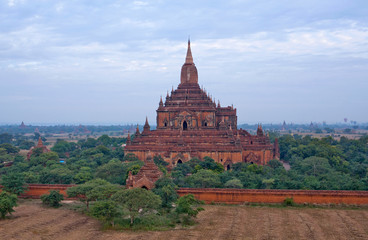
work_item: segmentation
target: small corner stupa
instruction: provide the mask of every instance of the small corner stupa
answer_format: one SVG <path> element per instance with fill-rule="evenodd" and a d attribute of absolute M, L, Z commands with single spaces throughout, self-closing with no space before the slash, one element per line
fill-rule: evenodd
<path fill-rule="evenodd" d="M 128 177 L 126 181 L 126 187 L 129 188 L 144 188 L 149 190 L 154 188 L 155 184 L 156 181 L 163 176 L 162 172 L 154 162 L 151 155 L 149 154 L 144 164 L 136 175 L 133 175 L 131 171 L 129 171 L 129 173 Z"/>

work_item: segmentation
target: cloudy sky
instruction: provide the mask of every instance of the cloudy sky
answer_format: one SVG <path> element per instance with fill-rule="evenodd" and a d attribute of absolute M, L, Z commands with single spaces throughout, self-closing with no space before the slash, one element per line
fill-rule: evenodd
<path fill-rule="evenodd" d="M 322 122 L 332 123 L 341 122 L 346 118 L 360 122 L 368 122 L 368 0 L 248 0 L 236 0 L 218 1 L 214 0 L 182 1 L 167 0 L 133 1 L 75 1 L 1 0 L 0 5 L 0 124 L 19 123 L 23 121 L 27 124 L 106 124 L 143 123 L 147 115 L 151 124 L 155 124 L 156 111 L 161 95 L 166 96 L 166 91 L 177 87 L 180 80 L 180 70 L 185 58 L 188 34 L 191 38 L 193 55 L 199 74 L 199 82 L 222 105 L 234 105 L 237 109 L 239 123 L 280 123 L 284 121 L 297 123 Z"/>

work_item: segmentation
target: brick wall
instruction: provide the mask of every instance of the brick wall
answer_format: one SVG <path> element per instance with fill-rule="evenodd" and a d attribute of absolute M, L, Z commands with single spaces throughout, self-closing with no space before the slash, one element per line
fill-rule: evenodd
<path fill-rule="evenodd" d="M 326 204 L 330 203 L 341 204 L 347 204 L 368 205 L 368 191 L 345 191 L 323 190 L 269 190 L 263 189 L 259 190 L 253 189 L 207 189 L 185 188 L 181 188 L 176 191 L 181 196 L 188 194 L 193 194 L 197 199 L 202 200 L 208 203 L 214 202 L 218 203 L 241 204 L 246 202 L 263 203 L 281 203 L 285 200 L 283 199 L 292 197 L 295 203 L 309 203 Z M 59 190 L 66 198 L 66 189 L 76 185 L 52 184 L 29 184 L 28 191 L 21 195 L 20 197 L 27 198 L 39 198 L 41 195 L 46 194 L 51 190 Z M 1 184 L 0 186 L 0 193 L 1 191 Z"/>
<path fill-rule="evenodd" d="M 50 190 L 59 190 L 62 195 L 63 193 L 65 200 L 67 196 L 66 191 L 66 189 L 76 185 L 58 184 L 29 184 L 28 186 L 28 190 L 24 193 L 19 196 L 21 198 L 32 198 L 36 199 L 40 198 L 41 195 L 48 194 Z M 0 191 L 1 193 L 1 188 L 2 186 L 0 184 Z"/>
<path fill-rule="evenodd" d="M 368 191 L 344 191 L 322 190 L 269 190 L 261 189 L 263 190 L 243 189 L 204 189 L 182 188 L 177 191 L 180 196 L 188 194 L 193 194 L 197 199 L 202 200 L 208 203 L 214 202 L 218 203 L 239 204 L 246 202 L 265 203 L 282 203 L 286 197 L 293 198 L 295 203 L 309 203 L 326 204 L 330 203 L 341 204 L 349 204 L 368 205 Z"/>

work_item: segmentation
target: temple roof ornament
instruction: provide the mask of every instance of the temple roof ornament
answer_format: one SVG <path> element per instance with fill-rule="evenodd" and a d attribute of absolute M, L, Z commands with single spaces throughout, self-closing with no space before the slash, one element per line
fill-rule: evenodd
<path fill-rule="evenodd" d="M 181 73 L 181 84 L 190 83 L 194 83 L 198 84 L 198 74 L 197 69 L 193 61 L 192 52 L 191 54 L 190 40 L 188 40 L 188 46 L 186 58 L 184 65 L 182 66 Z"/>

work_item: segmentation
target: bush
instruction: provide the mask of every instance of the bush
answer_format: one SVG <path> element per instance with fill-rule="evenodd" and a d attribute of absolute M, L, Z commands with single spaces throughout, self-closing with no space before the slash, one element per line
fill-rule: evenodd
<path fill-rule="evenodd" d="M 198 205 L 203 203 L 203 202 L 196 199 L 195 199 L 194 195 L 190 194 L 182 196 L 178 199 L 177 204 L 176 213 L 180 216 L 181 214 L 181 221 L 183 225 L 192 225 L 194 222 L 193 218 L 197 216 L 199 212 L 205 210 L 201 207 L 198 207 Z"/>
<path fill-rule="evenodd" d="M 285 198 L 283 204 L 285 206 L 294 206 L 295 204 L 293 198 Z"/>
<path fill-rule="evenodd" d="M 5 191 L 4 191 L 0 193 L 0 216 L 3 220 L 8 213 L 10 214 L 15 211 L 14 210 L 13 208 L 16 206 L 17 206 L 17 196 L 14 194 L 9 193 Z"/>
<path fill-rule="evenodd" d="M 53 207 L 57 207 L 61 206 L 60 202 L 65 199 L 64 198 L 63 196 L 59 191 L 51 190 L 50 189 L 50 193 L 48 195 L 46 194 L 41 196 L 41 201 L 42 199 L 43 204 Z"/>

